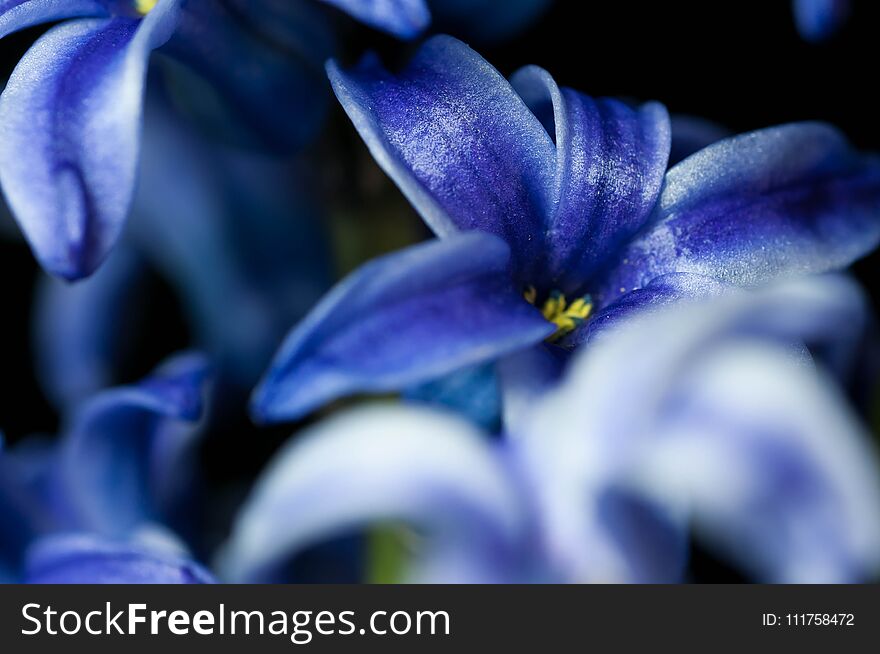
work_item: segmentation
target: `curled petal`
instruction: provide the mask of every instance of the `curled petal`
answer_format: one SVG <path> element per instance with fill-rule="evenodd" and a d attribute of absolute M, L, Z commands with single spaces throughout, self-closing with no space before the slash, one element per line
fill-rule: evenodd
<path fill-rule="evenodd" d="M 428 27 L 431 20 L 431 15 L 424 0 L 320 0 L 342 10 L 366 24 L 399 37 L 407 39 L 415 38 Z"/>
<path fill-rule="evenodd" d="M 176 22 L 177 0 L 163 0 L 142 20 L 119 17 L 108 19 L 74 21 L 52 29 L 29 50 L 14 71 L 0 101 L 0 178 L 8 203 L 44 269 L 69 280 L 86 277 L 100 265 L 119 236 L 132 199 L 138 154 L 142 95 L 147 62 L 151 50 L 167 40 Z"/>
<path fill-rule="evenodd" d="M 555 209 L 546 222 L 548 255 L 545 287 L 571 293 L 584 291 L 584 285 L 618 248 L 644 225 L 657 200 L 666 170 L 670 147 L 669 117 L 663 105 L 651 102 L 636 110 L 613 99 L 594 99 L 570 89 L 560 89 L 546 71 L 536 67 L 528 67 L 513 75 L 511 82 L 537 116 L 543 116 L 553 134 L 557 152 Z"/>
<path fill-rule="evenodd" d="M 185 502 L 193 474 L 190 458 L 199 432 L 197 423 L 203 412 L 208 378 L 208 367 L 205 359 L 196 353 L 175 357 L 138 385 L 111 389 L 98 395 L 84 405 L 75 417 L 65 437 L 60 455 L 60 494 L 58 500 L 68 506 L 69 522 L 73 527 L 124 538 L 144 523 L 171 523 L 173 527 L 185 526 L 192 516 L 187 516 Z"/>
<path fill-rule="evenodd" d="M 488 361 L 502 354 L 539 342 L 555 329 L 513 288 L 508 274 L 509 250 L 503 241 L 486 233 L 471 233 L 418 245 L 368 263 L 339 284 L 288 337 L 253 397 L 252 414 L 260 421 L 291 420 L 335 398 L 358 392 L 388 392 L 436 378 L 466 366 Z"/>
<path fill-rule="evenodd" d="M 126 543 L 104 540 L 93 536 L 79 535 L 49 537 L 37 542 L 30 551 L 24 574 L 23 582 L 34 584 L 199 584 L 214 583 L 213 577 L 198 564 L 184 558 Z"/>
<path fill-rule="evenodd" d="M 332 61 L 327 69 L 336 94 L 379 165 L 395 182 L 434 232 L 443 238 L 459 231 L 481 230 L 501 236 L 511 248 L 515 271 L 524 283 L 530 283 L 528 266 L 535 266 L 545 245 L 543 219 L 551 199 L 556 155 L 548 133 L 507 82 L 494 68 L 468 47 L 451 37 L 437 36 L 427 42 L 402 73 L 394 75 L 383 69 L 373 56 L 366 58 L 353 70 L 344 72 Z"/>
<path fill-rule="evenodd" d="M 517 490 L 495 453 L 472 426 L 455 418 L 416 407 L 374 408 L 357 410 L 324 422 L 286 447 L 264 473 L 238 518 L 220 566 L 227 579 L 238 582 L 275 580 L 276 569 L 305 548 L 374 523 L 403 523 L 416 529 L 419 542 L 415 574 L 421 579 L 428 570 L 445 575 L 431 578 L 435 582 L 469 581 L 471 572 L 480 571 L 485 578 L 513 561 L 524 536 L 526 517 Z"/>
<path fill-rule="evenodd" d="M 873 249 L 880 238 L 880 160 L 857 154 L 836 129 L 820 123 L 800 123 L 766 129 L 723 140 L 696 153 L 670 170 L 651 224 L 620 253 L 617 263 L 598 285 L 594 298 L 604 306 L 631 290 L 645 287 L 654 277 L 671 272 L 686 272 L 714 277 L 722 282 L 748 286 L 795 274 L 820 273 L 842 268 Z"/>

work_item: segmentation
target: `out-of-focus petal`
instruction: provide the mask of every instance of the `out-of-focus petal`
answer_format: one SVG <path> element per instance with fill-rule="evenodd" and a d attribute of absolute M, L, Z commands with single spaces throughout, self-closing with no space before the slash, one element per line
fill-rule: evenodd
<path fill-rule="evenodd" d="M 816 43 L 830 39 L 848 19 L 851 9 L 849 0 L 793 0 L 793 8 L 796 27 L 802 38 L 808 41 Z"/>
<path fill-rule="evenodd" d="M 236 138 L 261 147 L 281 151 L 295 149 L 308 143 L 317 133 L 325 116 L 329 95 L 322 63 L 334 53 L 334 39 L 321 8 L 312 2 L 292 2 L 288 0 L 230 0 L 222 2 L 187 2 L 182 5 L 179 26 L 162 50 L 202 78 L 185 77 L 181 69 L 169 69 L 175 100 L 197 116 L 200 124 L 230 133 Z"/>
<path fill-rule="evenodd" d="M 197 584 L 214 583 L 213 577 L 198 564 L 187 559 L 148 549 L 137 545 L 105 540 L 93 536 L 79 535 L 49 537 L 37 542 L 30 551 L 23 576 L 24 583 L 39 584 Z"/>
<path fill-rule="evenodd" d="M 880 238 L 880 160 L 858 154 L 835 128 L 819 123 L 799 123 L 766 129 L 723 140 L 689 157 L 669 171 L 652 223 L 620 253 L 618 263 L 597 287 L 594 297 L 603 307 L 629 291 L 646 286 L 654 277 L 671 272 L 702 274 L 736 285 L 752 285 L 795 274 L 820 273 L 845 267 L 874 248 Z"/>
<path fill-rule="evenodd" d="M 333 399 L 353 393 L 396 391 L 544 340 L 555 328 L 513 288 L 508 274 L 509 250 L 503 241 L 489 234 L 473 232 L 420 244 L 370 262 L 339 284 L 289 336 L 282 346 L 272 366 L 253 395 L 252 414 L 260 421 L 291 420 Z"/>
<path fill-rule="evenodd" d="M 0 178 L 8 203 L 42 266 L 49 272 L 72 281 L 89 275 L 101 264 L 121 233 L 133 194 L 139 147 L 142 94 L 149 53 L 167 39 L 176 24 L 178 0 L 162 0 L 142 21 L 123 17 L 68 22 L 49 31 L 27 52 L 14 71 L 0 99 Z"/>
<path fill-rule="evenodd" d="M 114 384 L 117 362 L 126 352 L 129 330 L 139 312 L 139 292 L 143 279 L 143 264 L 129 249 L 117 248 L 105 265 L 91 277 L 74 285 L 47 276 L 40 281 L 35 302 L 35 359 L 40 381 L 49 398 L 59 407 L 69 407 Z"/>
<path fill-rule="evenodd" d="M 721 140 L 732 136 L 732 132 L 727 128 L 704 118 L 683 114 L 674 114 L 670 116 L 671 122 L 671 147 L 668 165 L 673 166 L 691 155 Z"/>
<path fill-rule="evenodd" d="M 556 153 L 548 133 L 508 83 L 494 68 L 467 46 L 451 37 L 437 36 L 426 42 L 401 74 L 390 74 L 371 56 L 351 71 L 343 71 L 332 61 L 327 68 L 335 93 L 380 166 L 395 182 L 434 232 L 443 238 L 461 230 L 481 230 L 501 236 L 512 249 L 514 268 L 523 283 L 530 283 L 528 266 L 535 266 L 545 246 L 543 218 L 552 200 Z"/>
<path fill-rule="evenodd" d="M 399 37 L 407 39 L 415 38 L 429 26 L 431 19 L 431 15 L 424 0 L 320 0 L 325 3 L 333 6 L 349 14 L 366 24 Z"/>
<path fill-rule="evenodd" d="M 130 243 L 158 270 L 179 295 L 199 348 L 209 353 L 225 385 L 246 393 L 253 388 L 292 323 L 302 318 L 330 285 L 328 249 L 316 209 L 309 204 L 305 180 L 281 161 L 254 153 L 245 153 L 205 142 L 172 115 L 159 101 L 147 103 L 140 180 L 130 225 Z"/>
<path fill-rule="evenodd" d="M 206 398 L 209 368 L 203 356 L 196 354 L 184 354 L 170 360 L 137 385 L 112 389 L 99 394 L 84 405 L 74 418 L 66 434 L 60 455 L 59 502 L 65 504 L 69 513 L 68 520 L 72 527 L 125 538 L 141 525 L 152 522 L 180 527 L 193 519 L 186 515 L 186 495 L 193 480 L 191 458 L 199 431 L 197 423 L 203 412 Z"/>
<path fill-rule="evenodd" d="M 752 292 L 739 291 L 714 300 L 641 315 L 613 332 L 577 357 L 564 383 L 541 403 L 522 430 L 517 444 L 526 449 L 531 472 L 541 482 L 534 487 L 547 511 L 550 547 L 562 559 L 581 564 L 592 575 L 620 567 L 617 547 L 594 548 L 592 558 L 581 554 L 578 546 L 588 532 L 594 545 L 614 538 L 593 513 L 574 511 L 568 498 L 594 496 L 606 487 L 622 488 L 663 509 L 683 526 L 692 515 L 679 496 L 665 496 L 657 482 L 644 492 L 645 479 L 659 477 L 678 457 L 674 433 L 703 437 L 701 455 L 732 461 L 736 449 L 738 466 L 729 473 L 763 478 L 765 483 L 734 488 L 719 482 L 713 493 L 737 505 L 728 511 L 727 536 L 742 528 L 737 519 L 754 526 L 764 517 L 744 500 L 771 491 L 793 467 L 803 470 L 805 463 L 789 456 L 802 440 L 809 467 L 808 495 L 794 493 L 781 497 L 772 510 L 790 512 L 794 522 L 822 514 L 810 493 L 840 506 L 846 518 L 862 520 L 862 525 L 838 523 L 844 533 L 818 541 L 801 532 L 812 543 L 811 557 L 823 550 L 828 564 L 839 564 L 835 573 L 858 558 L 868 568 L 865 545 L 878 527 L 865 516 L 864 505 L 872 502 L 874 479 L 861 434 L 835 394 L 816 380 L 814 370 L 797 343 L 833 343 L 847 332 L 839 328 L 863 312 L 864 297 L 848 279 L 830 276 Z M 727 352 L 749 353 L 745 346 L 761 347 L 769 364 L 751 371 L 757 378 L 766 373 L 767 383 L 754 383 L 767 397 L 746 387 L 739 395 L 729 387 L 719 390 L 727 368 L 721 365 L 708 369 L 722 379 L 707 378 L 699 366 Z M 710 500 L 708 486 L 718 478 L 710 473 L 703 476 L 700 461 L 690 461 L 690 468 L 676 468 L 681 484 Z M 766 578 L 787 576 L 777 549 L 771 571 L 765 555 L 751 547 L 740 554 Z M 774 532 L 771 521 L 762 523 L 766 542 L 773 540 L 801 562 L 807 549 L 796 547 L 782 522 Z M 830 449 L 841 439 L 840 453 L 823 464 L 814 456 L 824 439 Z M 791 395 L 774 367 L 776 360 L 788 360 L 792 388 Z M 778 396 L 779 408 L 765 412 L 763 404 Z M 851 463 L 854 480 L 841 480 L 841 472 Z M 766 460 L 756 446 L 765 437 L 768 449 Z M 700 424 L 694 417 L 707 417 L 706 406 L 717 413 Z M 773 453 L 774 442 L 789 454 L 779 457 Z M 860 452 L 866 461 L 856 465 L 854 452 Z M 861 500 L 855 501 L 854 486 L 864 492 Z M 703 408 L 702 414 L 683 409 L 695 406 Z M 750 369 L 761 357 L 748 357 Z M 749 512 L 754 511 L 754 523 L 747 522 Z"/>
<path fill-rule="evenodd" d="M 433 23 L 440 30 L 454 34 L 462 38 L 488 44 L 511 38 L 528 27 L 530 23 L 535 22 L 549 6 L 553 0 L 429 0 L 429 5 L 434 18 Z"/>
<path fill-rule="evenodd" d="M 532 66 L 521 70 L 511 78 L 511 83 L 537 116 L 543 117 L 556 145 L 557 154 L 554 210 L 546 221 L 546 271 L 542 271 L 546 289 L 558 289 L 566 293 L 583 292 L 585 283 L 609 258 L 614 252 L 644 225 L 657 200 L 666 170 L 670 147 L 669 115 L 662 105 L 652 102 L 635 110 L 614 99 L 594 99 L 571 89 L 560 89 L 550 75 L 542 69 Z"/>
<path fill-rule="evenodd" d="M 416 530 L 417 549 L 415 565 L 421 580 L 439 582 L 472 581 L 471 573 L 478 570 L 484 580 L 516 570 L 515 560 L 526 533 L 525 505 L 495 452 L 471 425 L 454 417 L 415 407 L 373 407 L 334 417 L 292 442 L 266 470 L 240 514 L 223 557 L 222 574 L 231 581 L 270 581 L 277 567 L 307 547 L 374 523 L 404 523 Z M 444 576 L 425 578 L 427 569 Z"/>
<path fill-rule="evenodd" d="M 0 6 L 0 39 L 16 31 L 37 25 L 69 18 L 86 17 L 100 17 L 109 15 L 109 7 L 112 0 L 6 0 Z"/>
<path fill-rule="evenodd" d="M 446 409 L 467 418 L 487 432 L 498 432 L 501 422 L 501 400 L 495 367 L 493 363 L 466 367 L 434 380 L 406 389 L 402 395 L 407 401 Z"/>

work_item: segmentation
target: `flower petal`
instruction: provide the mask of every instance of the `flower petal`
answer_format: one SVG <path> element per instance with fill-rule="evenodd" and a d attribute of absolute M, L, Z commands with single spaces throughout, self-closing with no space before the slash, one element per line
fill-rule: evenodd
<path fill-rule="evenodd" d="M 184 527 L 193 521 L 185 502 L 194 476 L 190 460 L 199 431 L 197 422 L 203 413 L 208 373 L 207 363 L 199 354 L 185 354 L 170 360 L 151 376 L 134 386 L 111 389 L 96 396 L 81 408 L 64 437 L 60 459 L 61 500 L 69 507 L 70 520 L 72 527 L 124 538 L 144 523 L 171 523 L 173 527 Z"/>
<path fill-rule="evenodd" d="M 589 342 L 598 335 L 608 332 L 622 321 L 627 319 L 640 312 L 651 311 L 679 301 L 699 299 L 719 295 L 732 287 L 711 277 L 686 273 L 671 273 L 655 278 L 645 287 L 625 294 L 557 342 L 560 346 L 570 350 L 576 349 Z"/>
<path fill-rule="evenodd" d="M 415 573 L 421 579 L 428 570 L 448 576 L 423 579 L 438 582 L 472 581 L 471 573 L 478 570 L 490 578 L 515 558 L 526 528 L 523 502 L 495 451 L 483 439 L 483 435 L 463 420 L 416 407 L 373 407 L 346 413 L 319 424 L 287 446 L 263 474 L 238 517 L 220 567 L 225 577 L 235 583 L 274 580 L 278 567 L 306 548 L 373 523 L 402 523 L 415 528 L 421 538 Z M 439 563 L 457 561 L 453 569 Z"/>
<path fill-rule="evenodd" d="M 579 549 L 585 533 L 609 536 L 593 513 L 576 514 L 565 498 L 594 496 L 604 487 L 622 488 L 682 519 L 693 515 L 729 547 L 750 546 L 740 556 L 766 579 L 784 579 L 809 557 L 824 556 L 822 566 L 839 576 L 848 568 L 870 569 L 880 550 L 880 511 L 870 516 L 864 508 L 875 503 L 877 468 L 854 421 L 833 390 L 815 377 L 814 368 L 806 364 L 797 343 L 833 343 L 848 332 L 839 328 L 863 312 L 863 295 L 846 279 L 835 277 L 802 281 L 755 292 L 734 292 L 713 300 L 645 314 L 578 355 L 563 385 L 544 399 L 518 439 L 540 485 L 552 546 L 560 558 L 594 573 L 598 548 L 585 560 Z M 712 523 L 710 503 L 715 502 L 723 524 Z M 824 511 L 830 502 L 840 511 L 836 523 Z M 729 478 L 707 465 L 726 466 L 730 462 Z M 763 528 L 761 545 L 750 528 Z M 799 524 L 801 541 L 788 529 Z M 767 521 L 761 506 L 776 516 Z M 614 555 L 602 563 L 614 568 Z M 632 398 L 621 411 L 621 397 Z"/>
<path fill-rule="evenodd" d="M 72 535 L 50 537 L 37 542 L 30 552 L 24 575 L 24 582 L 32 584 L 196 584 L 215 583 L 213 577 L 198 564 L 183 558 L 125 543 L 105 540 L 93 536 Z"/>
<path fill-rule="evenodd" d="M 543 218 L 551 200 L 555 154 L 550 136 L 503 77 L 474 51 L 451 37 L 438 36 L 426 42 L 404 71 L 396 76 L 384 70 L 374 57 L 368 57 L 352 71 L 344 72 L 334 63 L 328 64 L 328 73 L 338 98 L 380 166 L 391 177 L 437 235 L 445 237 L 461 230 L 481 230 L 501 236 L 511 248 L 515 270 L 523 283 L 530 283 L 528 266 L 534 266 L 544 247 Z"/>
<path fill-rule="evenodd" d="M 171 89 L 175 102 L 195 114 L 200 124 L 209 126 L 247 144 L 282 152 L 294 150 L 307 144 L 319 132 L 330 98 L 322 65 L 334 53 L 334 37 L 323 11 L 311 2 L 291 2 L 287 0 L 227 0 L 223 2 L 188 2 L 181 5 L 179 25 L 162 51 L 184 67 L 165 66 L 172 81 Z"/>
<path fill-rule="evenodd" d="M 487 432 L 493 433 L 498 431 L 501 421 L 501 400 L 494 362 L 466 367 L 434 380 L 406 389 L 402 396 L 409 402 L 432 406 L 454 412 L 468 419 Z"/>
<path fill-rule="evenodd" d="M 793 10 L 797 29 L 803 39 L 816 43 L 826 40 L 833 36 L 848 19 L 850 12 L 850 0 L 793 0 Z"/>
<path fill-rule="evenodd" d="M 109 15 L 109 4 L 111 0 L 66 0 L 62 2 L 55 0 L 6 0 L 0 7 L 0 39 L 14 32 L 34 26 L 68 18 L 85 17 L 103 17 Z"/>
<path fill-rule="evenodd" d="M 513 287 L 508 276 L 509 250 L 502 240 L 485 233 L 468 233 L 444 240 L 420 244 L 368 263 L 338 285 L 289 336 L 282 346 L 272 366 L 253 396 L 252 415 L 261 422 L 294 419 L 333 399 L 353 393 L 395 391 L 538 342 L 555 330 Z"/>
<path fill-rule="evenodd" d="M 554 131 L 557 152 L 556 189 L 558 196 L 553 213 L 547 221 L 546 288 L 571 293 L 584 292 L 586 283 L 620 246 L 634 235 L 645 223 L 657 200 L 666 170 L 670 147 L 670 125 L 667 110 L 659 103 L 649 103 L 636 110 L 613 99 L 594 99 L 570 89 L 560 89 L 550 75 L 542 69 L 532 66 L 521 70 L 511 78 L 511 83 L 537 116 L 547 116 L 548 128 Z"/>
<path fill-rule="evenodd" d="M 73 286 L 46 275 L 39 283 L 35 302 L 36 344 L 34 354 L 39 377 L 45 392 L 57 407 L 69 407 L 112 385 L 116 379 L 117 363 L 127 352 L 132 317 L 139 314 L 139 290 L 143 281 L 143 262 L 130 251 L 120 247 L 114 251 L 104 266 L 91 277 Z"/>
<path fill-rule="evenodd" d="M 427 28 L 431 20 L 431 15 L 424 0 L 320 0 L 339 9 L 368 25 L 402 38 L 409 39 L 416 37 Z"/>
<path fill-rule="evenodd" d="M 142 93 L 149 52 L 168 38 L 176 19 L 177 0 L 163 0 L 141 21 L 121 17 L 71 22 L 52 29 L 29 50 L 14 71 L 0 101 L 0 180 L 11 208 L 44 269 L 69 280 L 90 275 L 105 258 L 121 232 L 133 193 L 138 152 Z"/>
<path fill-rule="evenodd" d="M 669 171 L 652 223 L 623 250 L 616 265 L 597 287 L 594 298 L 604 307 L 628 291 L 646 286 L 653 278 L 673 271 L 706 275 L 731 284 L 752 285 L 795 274 L 820 273 L 842 268 L 873 249 L 880 238 L 880 160 L 858 155 L 836 129 L 820 123 L 800 123 L 766 129 L 723 140 L 686 159 Z"/>

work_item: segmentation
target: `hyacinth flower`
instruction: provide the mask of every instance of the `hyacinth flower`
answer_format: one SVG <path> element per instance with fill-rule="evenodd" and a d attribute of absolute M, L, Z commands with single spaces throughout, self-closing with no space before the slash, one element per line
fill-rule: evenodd
<path fill-rule="evenodd" d="M 792 6 L 796 25 L 798 32 L 804 40 L 817 43 L 827 40 L 835 35 L 846 22 L 849 17 L 851 8 L 849 0 L 793 0 Z"/>
<path fill-rule="evenodd" d="M 198 565 L 191 562 L 188 544 L 198 547 L 194 509 L 198 485 L 193 464 L 209 382 L 208 364 L 202 355 L 186 354 L 174 357 L 138 384 L 114 388 L 97 394 L 79 407 L 57 442 L 27 440 L 0 454 L 0 567 L 9 581 L 99 581 L 142 581 L 171 582 L 177 579 L 203 580 L 208 578 Z"/>
<path fill-rule="evenodd" d="M 752 286 L 785 276 L 843 268 L 872 249 L 880 238 L 880 163 L 853 150 L 837 129 L 821 123 L 798 123 L 756 131 L 716 142 L 667 170 L 671 130 L 666 110 L 656 102 L 633 108 L 611 99 L 596 100 L 571 89 L 559 88 L 545 70 L 527 66 L 508 81 L 470 48 L 450 37 L 435 37 L 426 43 L 402 72 L 390 74 L 371 56 L 350 72 L 329 63 L 328 70 L 335 92 L 375 158 L 439 238 L 370 262 L 339 284 L 286 339 L 255 395 L 251 410 L 259 421 L 293 419 L 328 401 L 350 393 L 395 391 L 547 340 L 570 351 L 625 314 L 685 297 L 701 296 L 727 286 Z"/>
<path fill-rule="evenodd" d="M 682 580 L 690 535 L 755 579 L 773 582 L 842 582 L 870 580 L 880 569 L 880 468 L 869 438 L 836 387 L 811 357 L 809 348 L 840 347 L 840 328 L 865 318 L 866 300 L 846 278 L 827 278 L 743 291 L 632 316 L 592 347 L 577 352 L 562 384 L 518 414 L 504 440 L 493 440 L 456 416 L 406 405 L 362 407 L 314 426 L 283 449 L 257 482 L 236 523 L 219 568 L 228 579 L 245 582 L 282 580 L 288 562 L 322 541 L 366 528 L 397 529 L 407 556 L 406 580 L 437 582 L 638 582 Z"/>

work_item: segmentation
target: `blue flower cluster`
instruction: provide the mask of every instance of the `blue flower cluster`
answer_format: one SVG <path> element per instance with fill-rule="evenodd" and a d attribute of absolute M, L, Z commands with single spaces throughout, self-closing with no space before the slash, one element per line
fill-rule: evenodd
<path fill-rule="evenodd" d="M 33 368 L 46 399 L 61 417 L 57 435 L 0 440 L 0 580 L 13 582 L 182 583 L 364 580 L 479 583 L 678 582 L 694 580 L 694 551 L 708 552 L 750 579 L 769 582 L 863 582 L 880 574 L 880 462 L 867 416 L 877 373 L 871 302 L 846 269 L 880 245 L 880 157 L 859 150 L 832 124 L 794 122 L 735 135 L 705 120 L 671 115 L 662 103 L 588 96 L 533 65 L 505 77 L 461 38 L 488 50 L 515 37 L 549 11 L 549 0 L 65 0 L 0 1 L 0 37 L 47 22 L 53 25 L 23 54 L 0 97 L 0 179 L 8 211 L 42 269 L 32 310 Z M 135 382 L 122 370 L 156 276 L 164 280 L 180 307 L 192 345 Z M 244 453 L 271 423 L 297 422 L 294 435 L 255 477 L 221 485 L 209 479 L 220 432 L 245 412 L 258 427 L 234 446 Z M 811 42 L 828 38 L 849 12 L 845 2 L 794 2 L 798 30 Z M 393 66 L 359 46 L 359 39 L 412 43 L 404 64 Z M 407 202 L 424 224 L 405 228 L 429 237 L 413 245 L 398 224 L 375 216 L 386 211 L 407 217 Z M 406 201 L 397 201 L 367 159 L 346 146 L 356 135 Z M 394 235 L 366 262 L 370 233 L 390 224 Z M 322 128 L 334 94 L 349 122 Z M 330 197 L 341 186 L 350 192 L 348 203 Z M 164 311 L 146 333 L 173 319 Z"/>

